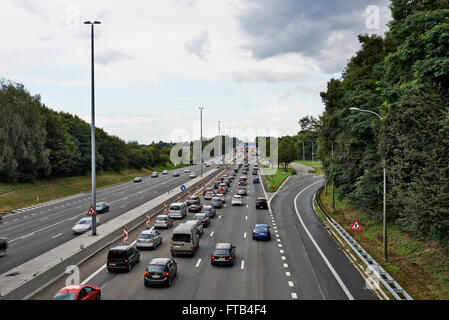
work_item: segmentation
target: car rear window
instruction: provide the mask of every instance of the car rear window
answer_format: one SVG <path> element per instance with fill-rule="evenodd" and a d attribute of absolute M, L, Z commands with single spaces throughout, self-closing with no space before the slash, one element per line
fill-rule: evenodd
<path fill-rule="evenodd" d="M 167 220 L 167 217 L 163 217 L 159 216 L 155 219 L 159 221 L 163 221 Z"/>
<path fill-rule="evenodd" d="M 151 265 L 147 268 L 148 272 L 153 273 L 161 273 L 165 272 L 165 266 L 163 265 Z"/>
<path fill-rule="evenodd" d="M 151 239 L 155 237 L 155 234 L 140 234 L 138 237 L 138 238 L 143 239 Z"/>
<path fill-rule="evenodd" d="M 53 300 L 75 300 L 76 296 L 76 293 L 58 293 L 54 296 Z"/>
<path fill-rule="evenodd" d="M 265 226 L 256 226 L 254 230 L 257 231 L 267 231 L 267 227 Z"/>
<path fill-rule="evenodd" d="M 223 248 L 218 248 L 220 249 L 215 249 L 213 253 L 213 255 L 220 256 L 225 256 L 229 255 L 229 249 Z"/>
<path fill-rule="evenodd" d="M 173 234 L 172 239 L 172 241 L 177 242 L 189 242 L 191 241 L 191 237 L 190 234 L 181 234 L 175 233 L 177 234 Z"/>
<path fill-rule="evenodd" d="M 173 210 L 181 210 L 181 207 L 178 205 L 173 205 L 168 209 Z"/>
<path fill-rule="evenodd" d="M 127 256 L 125 251 L 119 251 L 113 250 L 115 251 L 109 251 L 108 255 L 108 259 L 112 261 L 120 260 L 124 260 Z"/>

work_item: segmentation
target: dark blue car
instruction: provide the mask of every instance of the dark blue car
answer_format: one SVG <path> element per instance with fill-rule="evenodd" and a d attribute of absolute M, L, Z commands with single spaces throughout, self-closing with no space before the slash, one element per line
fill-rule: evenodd
<path fill-rule="evenodd" d="M 252 237 L 254 240 L 260 239 L 269 240 L 271 239 L 270 227 L 268 225 L 264 224 L 255 224 L 257 225 L 253 226 Z"/>
<path fill-rule="evenodd" d="M 259 183 L 259 178 L 254 178 L 253 181 L 253 183 Z"/>

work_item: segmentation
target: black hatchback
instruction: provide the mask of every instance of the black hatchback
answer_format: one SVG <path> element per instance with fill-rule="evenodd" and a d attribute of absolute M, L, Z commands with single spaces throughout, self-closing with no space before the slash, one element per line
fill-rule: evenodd
<path fill-rule="evenodd" d="M 147 266 L 145 270 L 144 277 L 144 285 L 147 286 L 155 285 L 164 284 L 168 286 L 171 286 L 173 279 L 177 274 L 177 263 L 171 258 L 153 258 Z"/>
<path fill-rule="evenodd" d="M 262 197 L 258 197 L 256 200 L 256 209 L 260 209 L 259 208 L 263 209 L 267 209 L 268 207 L 266 198 Z"/>
<path fill-rule="evenodd" d="M 232 265 L 234 264 L 235 256 L 235 246 L 230 243 L 218 243 L 213 246 L 210 263 L 211 262 L 212 265 L 217 265 L 227 264 Z"/>
<path fill-rule="evenodd" d="M 108 271 L 123 270 L 131 271 L 131 268 L 140 261 L 140 253 L 137 249 L 130 245 L 124 245 L 120 246 L 117 246 L 110 249 L 108 253 L 107 260 L 107 267 Z"/>

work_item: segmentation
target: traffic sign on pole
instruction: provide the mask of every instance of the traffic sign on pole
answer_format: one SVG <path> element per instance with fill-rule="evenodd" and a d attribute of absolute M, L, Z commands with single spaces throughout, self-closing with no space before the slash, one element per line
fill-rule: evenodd
<path fill-rule="evenodd" d="M 97 214 L 97 213 L 93 206 L 91 205 L 87 214 L 87 216 L 96 216 Z"/>
<path fill-rule="evenodd" d="M 183 185 L 180 187 L 181 191 L 185 191 L 186 189 L 187 188 Z"/>
<path fill-rule="evenodd" d="M 351 229 L 351 230 L 356 231 L 362 231 L 362 229 L 359 222 L 358 221 L 357 219 L 352 226 Z"/>

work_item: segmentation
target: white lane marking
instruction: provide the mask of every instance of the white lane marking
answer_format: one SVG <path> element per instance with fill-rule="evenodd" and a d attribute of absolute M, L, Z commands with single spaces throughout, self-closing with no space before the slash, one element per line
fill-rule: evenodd
<path fill-rule="evenodd" d="M 49 218 L 50 217 L 47 217 L 40 219 L 40 221 L 43 221 Z"/>
<path fill-rule="evenodd" d="M 123 208 L 127 205 L 123 205 L 119 208 Z"/>
<path fill-rule="evenodd" d="M 291 295 L 293 299 L 297 299 L 297 294 L 295 293 L 291 293 Z"/>
<path fill-rule="evenodd" d="M 288 268 L 288 264 L 286 263 L 284 263 L 283 266 L 284 268 Z"/>
<path fill-rule="evenodd" d="M 290 272 L 286 272 L 286 276 L 289 277 L 291 276 L 291 273 Z"/>
<path fill-rule="evenodd" d="M 245 231 L 244 236 L 245 239 L 247 235 L 247 234 Z"/>
<path fill-rule="evenodd" d="M 58 237 L 62 235 L 64 233 L 60 233 L 56 235 L 52 237 L 51 238 L 53 239 Z"/>
<path fill-rule="evenodd" d="M 289 287 L 293 287 L 294 285 L 292 281 L 288 281 L 288 283 Z"/>
<path fill-rule="evenodd" d="M 279 237 L 279 234 L 276 234 L 276 237 Z"/>
<path fill-rule="evenodd" d="M 285 256 L 281 256 L 281 259 L 285 261 L 286 259 L 286 257 Z"/>
<path fill-rule="evenodd" d="M 140 197 L 140 200 L 144 199 L 144 197 Z"/>
<path fill-rule="evenodd" d="M 218 219 L 222 219 L 220 218 L 223 216 L 219 215 Z"/>
<path fill-rule="evenodd" d="M 36 233 L 34 232 L 27 234 L 21 237 L 20 238 L 20 239 L 24 239 L 34 235 Z"/>
<path fill-rule="evenodd" d="M 214 233 L 213 230 L 210 234 L 211 238 L 212 237 Z"/>
<path fill-rule="evenodd" d="M 295 196 L 294 201 L 294 205 L 297 216 L 306 233 L 315 247 L 335 278 L 345 293 L 349 300 L 354 300 L 354 298 L 339 276 L 335 270 L 332 265 L 324 254 L 311 234 L 302 219 L 300 215 L 296 204 L 297 202 L 298 197 L 306 190 L 318 183 L 320 183 L 324 180 L 320 180 L 316 182 L 311 184 L 302 190 Z"/>
<path fill-rule="evenodd" d="M 278 248 L 279 246 L 281 249 L 282 245 L 283 244 L 278 244 Z"/>
<path fill-rule="evenodd" d="M 284 252 L 284 250 L 280 249 L 280 253 L 283 254 Z"/>
<path fill-rule="evenodd" d="M 248 208 L 249 206 L 247 203 L 246 207 Z"/>
<path fill-rule="evenodd" d="M 248 216 L 245 216 L 245 220 L 248 220 Z"/>
<path fill-rule="evenodd" d="M 277 239 L 277 242 L 281 242 L 281 240 L 279 239 Z"/>
<path fill-rule="evenodd" d="M 24 216 L 23 219 L 29 218 L 28 217 L 28 216 Z"/>
<path fill-rule="evenodd" d="M 201 262 L 201 257 L 197 262 L 195 266 L 197 268 L 198 268 Z"/>
<path fill-rule="evenodd" d="M 244 260 L 242 260 L 241 263 L 241 268 L 243 271 L 244 267 Z"/>

